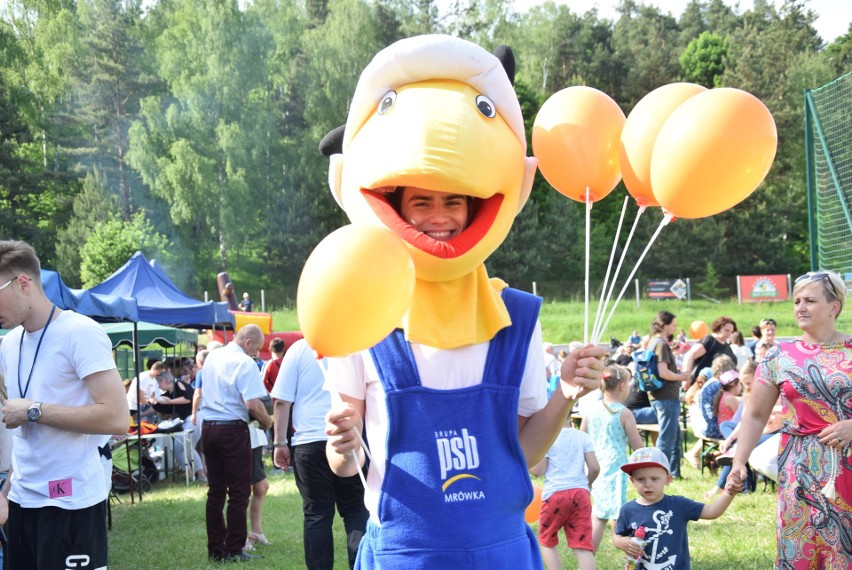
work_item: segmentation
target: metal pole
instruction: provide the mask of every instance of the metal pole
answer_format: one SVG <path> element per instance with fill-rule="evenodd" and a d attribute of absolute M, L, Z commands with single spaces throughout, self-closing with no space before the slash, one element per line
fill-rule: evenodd
<path fill-rule="evenodd" d="M 742 299 L 741 284 L 740 275 L 737 275 L 736 278 L 737 290 L 738 304 L 742 306 Z"/>
<path fill-rule="evenodd" d="M 137 457 L 137 468 L 139 473 L 138 490 L 138 496 L 141 503 L 143 497 L 142 482 L 141 443 L 141 422 L 141 401 L 139 394 L 141 389 L 140 376 L 141 372 L 140 367 L 140 360 L 141 356 L 140 351 L 138 331 L 138 323 L 134 321 L 133 326 L 132 338 L 134 349 L 134 356 L 135 360 L 134 364 L 136 380 L 137 418 L 137 434 L 138 438 Z M 128 459 L 132 451 L 128 450 Z M 130 474 L 131 480 L 132 487 L 132 470 Z"/>
<path fill-rule="evenodd" d="M 261 312 L 266 312 L 265 305 L 265 290 L 261 288 Z"/>
<path fill-rule="evenodd" d="M 637 309 L 640 308 L 640 287 L 638 278 L 636 279 L 635 280 L 635 285 L 636 303 Z"/>

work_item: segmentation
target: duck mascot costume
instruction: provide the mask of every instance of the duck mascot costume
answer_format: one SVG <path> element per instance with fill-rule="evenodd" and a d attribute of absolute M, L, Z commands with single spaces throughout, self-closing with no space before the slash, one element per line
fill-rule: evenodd
<path fill-rule="evenodd" d="M 364 496 L 371 518 L 357 555 L 358 568 L 499 568 L 514 569 L 541 568 L 542 562 L 535 536 L 524 520 L 525 509 L 534 497 L 527 466 L 538 462 L 558 434 L 576 398 L 600 384 L 600 349 L 585 347 L 562 367 L 563 388 L 548 402 L 538 313 L 541 299 L 488 277 L 483 261 L 504 241 L 518 212 L 528 199 L 536 169 L 536 158 L 527 157 L 523 116 L 513 87 L 514 59 L 511 49 L 501 46 L 492 54 L 467 41 L 442 34 L 403 39 L 378 53 L 360 76 L 345 125 L 326 135 L 319 148 L 330 159 L 329 184 L 336 200 L 353 223 L 385 227 L 404 242 L 413 260 L 416 277 L 412 302 L 395 331 L 372 348 L 330 361 L 328 377 L 345 402 L 328 413 L 329 463 L 338 475 L 355 475 L 365 460 L 354 431 L 364 430 L 371 454 Z"/>

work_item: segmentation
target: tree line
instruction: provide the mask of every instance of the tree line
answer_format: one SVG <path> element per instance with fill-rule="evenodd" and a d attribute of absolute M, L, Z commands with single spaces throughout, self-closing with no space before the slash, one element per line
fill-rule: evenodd
<path fill-rule="evenodd" d="M 813 28 L 815 17 L 803 0 L 787 0 L 779 7 L 762 0 L 741 14 L 718 0 L 692 0 L 678 18 L 633 0 L 621 0 L 615 21 L 549 2 L 521 13 L 507 0 L 454 0 L 443 14 L 434 0 L 6 0 L 0 34 L 0 236 L 32 242 L 47 267 L 56 268 L 71 286 L 90 286 L 102 280 L 139 249 L 162 264 L 179 285 L 196 294 L 215 287 L 215 273 L 228 270 L 239 289 L 268 289 L 280 303 L 292 299 L 304 259 L 325 235 L 347 222 L 326 188 L 327 163 L 316 149 L 323 134 L 344 122 L 359 73 L 377 51 L 401 38 L 424 33 L 446 33 L 467 38 L 490 50 L 500 44 L 512 45 L 517 61 L 516 89 L 530 132 L 537 110 L 551 94 L 571 85 L 588 85 L 608 93 L 626 114 L 652 89 L 676 81 L 741 88 L 760 98 L 773 113 L 779 132 L 779 148 L 768 178 L 752 196 L 731 210 L 704 220 L 680 220 L 666 228 L 644 261 L 638 276 L 658 277 L 800 272 L 809 266 L 802 90 L 823 85 L 852 67 L 852 30 L 828 45 Z M 488 260 L 489 272 L 523 288 L 533 281 L 553 284 L 582 281 L 584 266 L 584 206 L 559 195 L 539 175 L 528 203 L 503 246 Z M 602 279 L 626 190 L 622 185 L 592 208 L 592 279 Z M 648 211 L 636 229 L 636 244 L 651 234 L 662 216 Z"/>

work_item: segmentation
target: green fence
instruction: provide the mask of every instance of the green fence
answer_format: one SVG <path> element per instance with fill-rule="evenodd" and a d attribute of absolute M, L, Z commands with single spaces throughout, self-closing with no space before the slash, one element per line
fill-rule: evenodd
<path fill-rule="evenodd" d="M 852 128 L 852 71 L 817 89 L 805 90 L 805 105 L 808 202 L 812 269 L 820 268 L 833 270 L 843 275 L 848 283 L 852 282 L 852 143 Z"/>

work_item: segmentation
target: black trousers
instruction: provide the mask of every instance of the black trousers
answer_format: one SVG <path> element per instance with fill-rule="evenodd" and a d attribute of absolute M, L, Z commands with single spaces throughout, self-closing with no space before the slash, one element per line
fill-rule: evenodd
<path fill-rule="evenodd" d="M 334 550 L 332 526 L 336 507 L 343 520 L 346 533 L 349 567 L 353 568 L 358 547 L 365 530 L 369 514 L 364 504 L 364 488 L 358 476 L 344 478 L 334 474 L 329 466 L 325 452 L 326 441 L 320 441 L 293 446 L 295 482 L 303 499 L 305 564 L 309 570 L 332 570 L 334 561 Z"/>
<path fill-rule="evenodd" d="M 39 508 L 23 508 L 19 504 L 9 501 L 8 535 L 8 546 L 3 568 L 16 569 L 48 569 L 71 568 L 89 570 L 107 567 L 108 549 L 106 519 L 106 501 L 79 510 L 68 510 L 50 506 Z"/>

